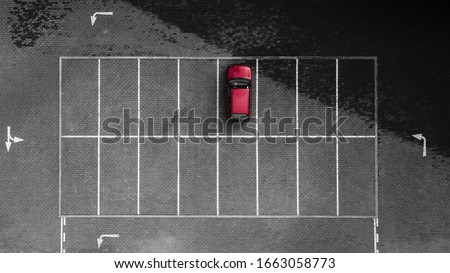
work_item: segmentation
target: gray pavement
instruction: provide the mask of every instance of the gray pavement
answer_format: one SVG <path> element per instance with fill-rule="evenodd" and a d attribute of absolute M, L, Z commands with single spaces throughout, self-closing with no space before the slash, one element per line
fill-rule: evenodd
<path fill-rule="evenodd" d="M 132 218 L 96 219 L 97 214 L 135 216 L 138 211 L 138 200 L 141 215 L 176 215 L 178 202 L 181 215 L 214 215 L 217 211 L 217 182 L 219 182 L 219 213 L 224 216 L 239 215 L 255 217 L 258 206 L 262 216 L 297 215 L 296 144 L 228 143 L 224 137 L 219 145 L 219 172 L 216 163 L 217 144 L 180 144 L 180 192 L 177 191 L 177 145 L 172 138 L 167 144 L 140 144 L 139 191 L 138 197 L 137 139 L 132 139 L 130 144 L 100 144 L 100 174 L 98 170 L 98 138 L 62 138 L 61 143 L 61 185 L 58 185 L 58 127 L 59 97 L 58 62 L 60 56 L 99 55 L 170 55 L 175 56 L 228 55 L 191 34 L 174 42 L 168 42 L 160 32 L 183 32 L 169 28 L 153 16 L 144 17 L 130 6 L 120 3 L 107 3 L 111 9 L 121 9 L 130 16 L 120 24 L 97 24 L 95 28 L 78 22 L 98 6 L 76 5 L 75 11 L 61 23 L 57 33 L 42 37 L 38 46 L 26 50 L 17 49 L 7 38 L 1 40 L 3 48 L 2 81 L 8 101 L 2 104 L 2 128 L 12 124 L 14 132 L 25 138 L 25 142 L 2 154 L 2 207 L 0 211 L 2 242 L 0 250 L 10 252 L 60 252 L 95 251 L 95 238 L 104 233 L 117 232 L 121 234 L 120 241 L 107 243 L 102 251 L 132 252 L 210 251 L 321 252 L 374 252 L 374 240 L 373 150 L 364 142 L 373 143 L 373 139 L 355 141 L 348 149 L 352 156 L 346 159 L 345 147 L 340 152 L 343 162 L 341 201 L 342 214 L 369 217 L 358 219 L 310 219 L 274 218 L 270 219 Z M 66 135 L 97 136 L 97 60 L 65 60 L 62 72 L 61 134 Z M 336 216 L 335 143 L 306 144 L 299 141 L 299 215 L 304 216 Z M 194 106 L 201 115 L 216 116 L 216 100 L 219 99 L 219 116 L 224 116 L 224 70 L 235 60 L 219 62 L 219 98 L 217 98 L 215 61 L 182 61 L 180 67 L 180 93 L 181 115 Z M 160 118 L 173 113 L 177 106 L 176 60 L 141 60 L 141 116 Z M 121 116 L 123 108 L 131 109 L 132 114 L 137 114 L 137 60 L 101 60 L 101 117 Z M 334 62 L 323 64 L 305 60 L 299 66 L 299 116 L 324 115 L 324 104 L 306 95 L 302 88 L 324 88 L 330 90 L 330 99 L 334 98 Z M 295 116 L 295 89 L 259 75 L 259 112 L 272 105 L 276 114 Z M 162 30 L 153 30 L 144 42 L 139 35 L 130 39 L 129 28 L 138 21 L 146 25 L 156 24 Z M 260 69 L 278 69 L 286 77 L 292 77 L 295 71 L 283 68 L 283 61 L 259 61 Z M 58 209 L 60 205 L 62 215 L 84 215 L 95 218 L 66 218 L 61 229 Z M 123 40 L 134 40 L 131 50 L 123 49 Z M 255 61 L 247 61 L 256 75 Z M 101 179 L 100 192 L 98 196 L 98 173 Z M 364 161 L 355 172 L 355 162 Z M 132 125 L 131 133 L 137 133 L 137 125 Z M 8 31 L 2 30 L 1 37 L 8 37 Z M 256 163 L 257 144 L 259 153 L 258 168 Z M 193 44 L 204 45 L 200 52 Z M 143 27 L 139 28 L 131 33 L 142 33 Z M 272 92 L 284 95 L 277 97 L 271 96 Z M 65 241 L 61 243 L 62 234 L 66 234 Z"/>

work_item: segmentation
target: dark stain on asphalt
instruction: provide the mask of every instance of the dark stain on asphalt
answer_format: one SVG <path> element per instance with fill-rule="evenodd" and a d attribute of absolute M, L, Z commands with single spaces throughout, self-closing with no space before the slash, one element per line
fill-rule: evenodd
<path fill-rule="evenodd" d="M 65 16 L 65 12 L 72 11 L 72 9 L 68 6 L 70 2 L 62 1 L 41 0 L 31 1 L 26 1 L 14 0 L 14 4 L 9 13 L 7 20 L 9 30 L 13 44 L 20 48 L 27 47 L 33 47 L 39 38 L 44 35 L 49 34 L 58 29 L 58 22 Z"/>
<path fill-rule="evenodd" d="M 428 137 L 429 146 L 439 153 L 450 156 L 450 142 L 446 139 L 450 132 L 448 124 L 450 113 L 447 109 L 450 104 L 450 93 L 448 87 L 450 80 L 450 59 L 444 56 L 450 47 L 450 39 L 444 39 L 450 31 L 450 18 L 444 9 L 431 5 L 425 6 L 412 3 L 347 2 L 323 1 L 299 1 L 295 0 L 277 1 L 259 0 L 239 1 L 196 1 L 160 0 L 151 1 L 139 0 L 124 0 L 147 12 L 151 12 L 157 15 L 163 20 L 179 27 L 182 31 L 195 33 L 207 41 L 219 47 L 228 49 L 236 55 L 250 56 L 321 55 L 338 56 L 355 55 L 378 56 L 379 68 L 378 102 L 379 108 L 379 127 L 393 132 L 407 140 L 413 141 L 412 134 L 421 133 Z M 358 96 L 343 97 L 341 106 L 364 117 L 373 118 L 367 116 L 367 108 L 374 108 L 373 95 L 359 91 Z M 289 78 L 283 79 L 276 72 L 266 71 L 266 75 L 288 83 Z M 329 104 L 326 94 L 312 96 Z"/>

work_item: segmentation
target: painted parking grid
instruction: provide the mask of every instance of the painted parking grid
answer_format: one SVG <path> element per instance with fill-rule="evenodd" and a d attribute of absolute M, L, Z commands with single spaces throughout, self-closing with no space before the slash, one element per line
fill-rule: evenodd
<path fill-rule="evenodd" d="M 228 65 L 236 62 L 251 65 L 254 78 L 252 89 L 254 118 L 249 121 L 250 126 L 260 127 L 256 138 L 241 130 L 219 130 L 205 141 L 200 127 L 196 127 L 192 135 L 185 126 L 177 132 L 176 119 L 165 128 L 156 122 L 154 134 L 168 137 L 164 144 L 148 141 L 148 122 L 141 131 L 142 144 L 138 144 L 138 124 L 131 125 L 129 142 L 124 143 L 124 137 L 116 144 L 100 144 L 100 174 L 97 169 L 97 133 L 96 76 L 91 81 L 91 89 L 82 100 L 90 102 L 95 111 L 84 110 L 83 122 L 69 124 L 70 118 L 81 116 L 73 110 L 65 111 L 66 101 L 62 106 L 61 168 L 61 216 L 91 217 L 111 215 L 115 217 L 191 217 L 279 217 L 336 217 L 359 218 L 363 221 L 376 217 L 376 148 L 374 142 L 376 131 L 361 126 L 342 127 L 351 133 L 351 139 L 344 145 L 331 136 L 319 143 L 309 143 L 302 135 L 297 143 L 293 131 L 308 116 L 326 117 L 325 108 L 331 104 L 334 119 L 342 110 L 335 111 L 339 101 L 336 92 L 345 88 L 334 78 L 338 75 L 335 58 L 326 59 L 324 68 L 314 68 L 320 60 L 294 58 L 285 60 L 257 58 L 250 59 L 216 58 L 203 59 L 163 58 L 132 58 L 126 59 L 102 59 L 101 98 L 102 103 L 100 119 L 120 115 L 117 111 L 124 108 L 129 109 L 132 116 L 138 115 L 143 119 L 153 117 L 157 120 L 164 117 L 173 118 L 178 107 L 181 109 L 179 118 L 187 116 L 192 108 L 201 119 L 208 117 L 226 120 L 225 105 L 225 72 Z M 269 108 L 276 116 L 292 118 L 295 124 L 287 124 L 284 131 L 276 130 L 264 131 L 261 121 L 264 111 Z M 318 80 L 317 88 L 329 88 L 331 93 L 329 101 L 307 97 L 309 82 Z M 99 202 L 96 202 L 97 177 L 101 180 Z M 97 59 L 86 59 L 75 61 L 92 63 L 94 74 Z M 277 140 L 275 145 L 266 141 L 267 131 Z M 312 71 L 328 70 L 321 76 L 310 76 Z M 324 134 L 319 125 L 313 128 L 314 134 Z M 272 74 L 281 74 L 281 79 L 273 82 Z M 73 156 L 82 152 L 84 146 L 89 147 L 82 156 Z M 84 157 L 93 164 L 80 164 Z M 202 71 L 199 78 L 195 77 L 195 71 Z M 65 91 L 63 97 L 72 102 Z M 354 60 L 344 60 L 348 66 Z M 81 168 L 85 168 L 83 173 L 76 172 Z M 102 129 L 100 135 L 108 134 Z M 275 97 L 271 92 L 282 95 Z M 74 61 L 69 58 L 63 62 Z M 374 63 L 371 59 L 363 61 Z"/>

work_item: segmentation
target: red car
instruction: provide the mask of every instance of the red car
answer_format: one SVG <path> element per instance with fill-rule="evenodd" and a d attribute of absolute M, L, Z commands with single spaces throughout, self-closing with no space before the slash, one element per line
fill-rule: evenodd
<path fill-rule="evenodd" d="M 248 65 L 238 64 L 236 65 L 230 65 L 227 70 L 227 95 L 228 113 L 229 117 L 233 119 L 244 120 L 250 118 L 252 110 L 251 103 L 252 100 L 251 89 L 252 80 L 251 69 Z"/>

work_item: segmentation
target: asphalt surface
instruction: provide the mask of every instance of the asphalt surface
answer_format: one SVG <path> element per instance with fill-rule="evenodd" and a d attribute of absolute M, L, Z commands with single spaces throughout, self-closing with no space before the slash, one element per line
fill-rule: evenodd
<path fill-rule="evenodd" d="M 45 4 L 37 5 L 5 0 L 1 5 L 1 78 L 2 94 L 6 99 L 1 101 L 1 128 L 12 127 L 12 133 L 26 140 L 1 153 L 0 252 L 60 252 L 61 233 L 67 234 L 63 249 L 69 252 L 147 252 L 198 251 L 225 252 L 229 251 L 320 252 L 374 252 L 373 219 L 178 219 L 67 219 L 60 229 L 58 169 L 59 56 L 229 56 L 233 54 L 224 41 L 220 44 L 196 31 L 164 22 L 164 14 L 156 15 L 123 2 Z M 379 227 L 381 252 L 449 252 L 448 213 L 448 158 L 430 150 L 427 158 L 421 158 L 421 146 L 396 136 L 391 126 L 383 126 L 379 141 Z M 61 208 L 63 213 L 96 215 L 97 211 L 96 180 L 96 141 L 91 139 L 64 139 L 62 143 L 62 183 Z M 348 144 L 339 146 L 341 192 L 340 209 L 343 215 L 373 215 L 375 208 L 374 183 L 374 139 L 350 139 Z M 300 141 L 301 215 L 335 215 L 335 175 L 335 143 L 305 145 Z M 220 143 L 220 211 L 225 214 L 255 214 L 255 145 Z M 176 170 L 172 167 L 176 159 L 176 143 L 141 145 L 141 172 L 141 214 L 176 214 Z M 102 163 L 101 214 L 136 214 L 136 143 L 128 144 L 101 144 Z M 295 155 L 291 144 L 264 145 L 259 145 L 260 204 L 261 214 L 293 214 L 295 207 L 292 194 Z M 181 162 L 181 207 L 184 214 L 214 214 L 215 174 L 209 167 L 215 163 L 215 144 L 185 145 L 180 149 Z M 73 61 L 76 65 L 65 65 L 63 86 L 78 92 L 64 92 L 64 101 L 72 102 L 63 107 L 62 134 L 96 134 L 96 100 L 91 97 L 96 90 L 95 63 Z M 374 133 L 372 111 L 373 66 L 364 63 L 352 64 L 342 61 L 340 67 L 341 114 L 350 116 L 344 131 L 357 135 Z M 305 62 L 299 63 L 299 115 L 324 116 L 324 107 L 334 105 L 335 62 Z M 150 76 L 142 78 L 142 114 L 158 118 L 171 114 L 176 107 L 174 64 L 163 61 L 152 67 L 142 62 L 142 72 Z M 128 61 L 105 61 L 103 68 L 110 72 L 102 76 L 104 115 L 119 115 L 125 106 L 135 113 L 136 65 Z M 216 74 L 213 63 L 185 62 L 181 67 L 181 76 L 199 75 L 200 81 L 182 81 L 182 113 L 194 107 L 202 114 L 215 115 Z M 283 62 L 266 63 L 261 61 L 260 90 L 260 107 L 273 105 L 274 112 L 292 117 L 292 62 L 281 69 Z M 284 21 L 283 16 L 258 16 L 265 23 L 260 27 L 250 24 L 252 41 L 261 40 L 252 47 L 240 42 L 248 29 L 229 27 L 224 36 L 223 29 L 211 37 L 230 37 L 231 45 L 247 51 L 246 55 L 263 55 L 265 47 L 278 40 L 259 39 L 267 33 L 271 38 L 280 28 L 268 26 L 270 22 Z M 311 40 L 306 32 L 303 47 L 291 43 L 289 39 L 279 39 L 278 48 L 296 47 L 295 55 L 307 55 L 324 40 Z M 92 28 L 88 17 L 102 8 L 116 12 L 114 18 L 100 18 Z M 107 232 L 121 233 L 120 240 L 108 240 L 100 250 L 96 248 L 96 237 Z M 320 51 L 329 55 L 354 55 L 362 51 L 356 46 L 336 51 Z M 278 100 L 267 90 L 275 90 L 286 99 Z M 384 72 L 383 81 L 396 79 Z M 404 79 L 416 74 L 405 72 Z M 30 24 L 30 18 L 35 18 L 38 24 Z M 368 49 L 371 56 L 378 51 Z"/>
<path fill-rule="evenodd" d="M 67 219 L 65 232 L 66 238 L 65 251 L 70 252 L 189 252 L 217 252 L 221 253 L 240 252 L 272 252 L 276 253 L 285 252 L 373 252 L 372 219 L 247 219 L 151 219 L 125 219 Z M 97 248 L 96 233 L 120 234 L 120 238 L 106 238 L 101 247 Z M 294 229 L 296 232 L 295 236 L 291 233 Z"/>

